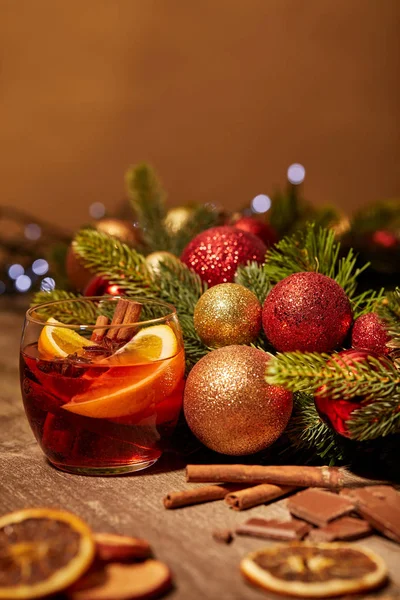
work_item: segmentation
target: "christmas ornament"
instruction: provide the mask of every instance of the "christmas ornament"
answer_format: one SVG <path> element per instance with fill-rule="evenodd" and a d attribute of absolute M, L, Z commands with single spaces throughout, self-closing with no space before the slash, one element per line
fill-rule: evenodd
<path fill-rule="evenodd" d="M 262 307 L 254 293 L 242 286 L 232 283 L 223 283 L 208 289 L 201 297 L 195 306 L 194 315 L 194 322 L 195 328 L 202 341 L 207 345 L 217 347 L 235 344 L 248 344 L 256 338 L 260 330 Z"/>
<path fill-rule="evenodd" d="M 83 295 L 87 297 L 93 296 L 112 295 L 116 295 L 118 296 L 124 293 L 118 285 L 111 283 L 101 276 L 96 276 L 92 277 L 84 290 Z"/>
<path fill-rule="evenodd" d="M 73 287 L 78 291 L 82 292 L 86 287 L 91 279 L 93 278 L 94 274 L 86 267 L 84 265 L 78 257 L 74 250 L 73 243 L 69 246 L 66 258 L 66 272 L 69 280 Z"/>
<path fill-rule="evenodd" d="M 274 286 L 264 303 L 262 317 L 264 330 L 268 339 L 278 351 L 292 351 L 329 352 L 342 343 L 348 332 L 352 322 L 352 313 L 350 303 L 343 289 L 332 279 L 324 275 L 313 272 L 300 272 L 287 277 Z"/>
<path fill-rule="evenodd" d="M 113 218 L 104 218 L 96 221 L 93 225 L 96 230 L 107 234 L 131 246 L 137 246 L 140 242 L 140 230 L 130 221 Z"/>
<path fill-rule="evenodd" d="M 167 213 L 164 222 L 166 228 L 169 234 L 173 235 L 177 233 L 184 227 L 187 225 L 191 218 L 195 209 L 192 207 L 184 206 L 180 206 L 169 209 Z"/>
<path fill-rule="evenodd" d="M 281 387 L 268 385 L 265 381 L 265 371 L 269 356 L 262 351 L 248 346 L 232 345 L 212 351 L 201 359 L 194 367 L 188 376 L 184 396 L 184 413 L 189 427 L 204 445 L 217 452 L 230 455 L 244 455 L 256 453 L 272 444 L 284 431 L 292 412 L 292 394 Z"/>
<path fill-rule="evenodd" d="M 160 268 L 160 264 L 166 261 L 177 261 L 179 260 L 176 256 L 169 252 L 165 251 L 157 251 L 148 255 L 145 260 L 150 272 L 155 276 L 159 276 L 161 272 Z"/>
<path fill-rule="evenodd" d="M 272 227 L 272 226 L 253 217 L 240 217 L 234 224 L 235 227 L 253 234 L 260 238 L 266 245 L 267 247 L 275 244 L 278 240 L 278 236 L 276 232 Z"/>
<path fill-rule="evenodd" d="M 258 237 L 231 226 L 220 226 L 208 229 L 199 234 L 188 244 L 183 252 L 181 259 L 184 263 L 198 274 L 202 280 L 208 283 L 210 287 L 219 283 L 232 282 L 238 266 L 249 261 L 263 262 L 266 251 L 266 246 Z"/>
<path fill-rule="evenodd" d="M 389 349 L 386 345 L 390 338 L 386 330 L 384 323 L 376 313 L 367 313 L 357 318 L 354 323 L 352 330 L 351 341 L 354 348 L 370 350 L 374 351 L 379 354 L 388 354 Z"/>
<path fill-rule="evenodd" d="M 327 393 L 325 385 L 316 392 L 314 399 L 316 408 L 322 420 L 339 434 L 347 438 L 351 437 L 347 422 L 351 420 L 351 416 L 352 412 L 360 407 L 361 403 L 365 401 L 365 396 L 353 396 L 349 397 L 344 393 L 339 399 L 333 398 Z M 341 352 L 333 356 L 332 360 L 344 367 L 347 367 L 356 372 L 356 370 L 351 368 L 354 364 L 364 362 L 367 358 L 372 356 L 378 360 L 383 364 L 389 364 L 388 359 L 369 350 L 350 349 Z"/>

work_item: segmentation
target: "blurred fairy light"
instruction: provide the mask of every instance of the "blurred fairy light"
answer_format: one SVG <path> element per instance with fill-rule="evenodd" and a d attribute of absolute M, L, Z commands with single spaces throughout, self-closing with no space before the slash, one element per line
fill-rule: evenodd
<path fill-rule="evenodd" d="M 32 266 L 32 270 L 35 275 L 43 276 L 44 275 L 48 272 L 49 268 L 49 266 L 48 262 L 44 259 L 38 259 L 33 262 Z"/>
<path fill-rule="evenodd" d="M 8 270 L 8 274 L 10 278 L 15 280 L 19 277 L 24 274 L 25 270 L 21 264 L 16 263 L 16 264 L 11 265 Z"/>
<path fill-rule="evenodd" d="M 287 172 L 287 176 L 290 183 L 294 185 L 298 185 L 302 183 L 304 181 L 305 177 L 305 169 L 303 165 L 297 163 L 293 163 L 295 164 L 290 165 Z"/>
<path fill-rule="evenodd" d="M 49 277 L 46 277 L 42 280 L 40 288 L 42 291 L 46 291 L 48 292 L 54 290 L 56 286 L 55 280 L 53 278 Z"/>
<path fill-rule="evenodd" d="M 105 214 L 106 210 L 104 204 L 100 202 L 95 202 L 90 205 L 89 210 L 90 216 L 93 218 L 98 219 L 102 218 Z"/>
<path fill-rule="evenodd" d="M 29 276 L 25 275 L 21 275 L 16 279 L 15 283 L 15 287 L 17 291 L 21 292 L 25 292 L 29 290 L 32 284 L 32 282 Z"/>
<path fill-rule="evenodd" d="M 251 207 L 253 212 L 258 213 L 264 213 L 268 211 L 270 209 L 271 205 L 271 200 L 268 195 L 262 194 L 260 194 L 253 198 L 253 199 L 251 203 Z"/>
<path fill-rule="evenodd" d="M 4 293 L 6 289 L 6 286 L 4 282 L 0 280 L 0 295 Z"/>
<path fill-rule="evenodd" d="M 40 226 L 36 224 L 32 223 L 25 226 L 24 233 L 26 238 L 32 241 L 36 241 L 37 240 L 41 237 L 42 231 Z"/>

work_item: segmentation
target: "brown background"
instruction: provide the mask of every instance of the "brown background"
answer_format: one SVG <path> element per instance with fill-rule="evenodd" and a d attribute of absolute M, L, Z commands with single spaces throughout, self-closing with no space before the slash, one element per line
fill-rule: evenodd
<path fill-rule="evenodd" d="M 344 209 L 353 209 L 371 201 L 400 194 L 398 119 L 400 110 L 398 79 L 400 0 L 0 0 L 1 95 L 0 100 L 0 203 L 28 209 L 47 219 L 75 227 L 87 220 L 89 203 L 100 200 L 112 211 L 123 198 L 123 173 L 129 164 L 145 159 L 155 164 L 169 192 L 171 204 L 211 200 L 233 208 L 250 201 L 256 193 L 269 193 L 285 182 L 287 165 L 300 161 L 307 169 L 305 193 L 314 203 L 335 203 Z"/>

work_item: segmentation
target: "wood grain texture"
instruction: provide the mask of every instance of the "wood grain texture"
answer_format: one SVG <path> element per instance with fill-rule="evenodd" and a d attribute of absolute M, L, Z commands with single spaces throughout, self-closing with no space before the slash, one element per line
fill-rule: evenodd
<path fill-rule="evenodd" d="M 239 561 L 246 552 L 270 545 L 262 540 L 238 537 L 228 546 L 219 544 L 212 539 L 212 533 L 215 528 L 233 529 L 250 517 L 289 518 L 284 500 L 270 506 L 255 507 L 243 514 L 230 510 L 223 501 L 188 507 L 172 511 L 164 510 L 162 499 L 170 490 L 189 489 L 197 484 L 186 484 L 182 467 L 172 455 L 166 456 L 150 470 L 131 476 L 104 478 L 95 478 L 71 475 L 55 470 L 45 460 L 31 432 L 23 411 L 18 379 L 18 355 L 22 315 L 10 311 L 0 304 L 0 369 L 1 375 L 0 400 L 0 514 L 29 506 L 54 506 L 73 511 L 85 519 L 95 530 L 131 535 L 147 539 L 153 547 L 157 558 L 166 562 L 174 572 L 175 588 L 167 597 L 176 600 L 202 600 L 207 599 L 248 600 L 266 597 L 275 598 L 251 587 L 242 580 L 238 567 Z M 400 556 L 400 547 L 384 538 L 374 536 L 356 543 L 373 549 L 385 559 L 390 571 L 392 582 L 384 592 L 384 596 L 400 593 L 400 573 L 398 567 Z"/>

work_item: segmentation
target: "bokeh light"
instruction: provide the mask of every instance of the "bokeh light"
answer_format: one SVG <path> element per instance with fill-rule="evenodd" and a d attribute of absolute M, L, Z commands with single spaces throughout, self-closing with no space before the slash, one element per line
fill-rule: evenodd
<path fill-rule="evenodd" d="M 50 277 L 46 277 L 42 280 L 40 288 L 43 291 L 51 291 L 55 289 L 56 285 L 56 283 L 54 279 Z"/>
<path fill-rule="evenodd" d="M 27 225 L 26 225 L 24 230 L 25 236 L 28 240 L 34 241 L 38 240 L 41 236 L 42 232 L 41 227 L 36 224 L 32 223 Z"/>
<path fill-rule="evenodd" d="M 40 276 L 44 275 L 48 272 L 49 268 L 49 266 L 48 262 L 44 259 L 38 259 L 33 262 L 32 266 L 32 270 L 35 275 L 39 275 Z"/>
<path fill-rule="evenodd" d="M 29 276 L 25 275 L 21 275 L 16 279 L 15 283 L 15 287 L 17 291 L 21 292 L 25 292 L 29 290 L 32 284 L 31 278 Z"/>
<path fill-rule="evenodd" d="M 95 202 L 90 205 L 89 209 L 89 213 L 92 218 L 98 219 L 102 218 L 105 214 L 106 210 L 104 204 L 100 202 Z"/>
<path fill-rule="evenodd" d="M 17 263 L 11 265 L 8 270 L 8 274 L 10 278 L 16 280 L 19 276 L 23 275 L 25 271 L 22 265 Z"/>
<path fill-rule="evenodd" d="M 295 164 L 290 165 L 287 172 L 287 176 L 290 183 L 294 185 L 298 185 L 302 183 L 304 181 L 305 177 L 305 170 L 304 166 L 298 163 L 293 163 Z"/>
<path fill-rule="evenodd" d="M 252 211 L 256 213 L 264 213 L 268 211 L 270 209 L 271 205 L 271 200 L 268 195 L 263 194 L 259 194 L 252 200 L 251 205 Z"/>

